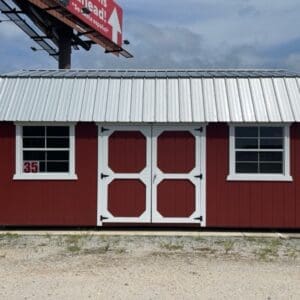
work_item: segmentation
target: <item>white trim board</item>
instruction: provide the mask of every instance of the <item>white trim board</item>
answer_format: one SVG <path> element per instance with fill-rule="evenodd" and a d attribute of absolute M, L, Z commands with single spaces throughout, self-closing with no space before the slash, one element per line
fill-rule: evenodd
<path fill-rule="evenodd" d="M 166 125 L 162 126 L 152 125 L 139 126 L 135 125 L 118 125 L 98 124 L 98 169 L 97 208 L 97 225 L 101 226 L 105 223 L 175 223 L 184 223 L 198 224 L 206 227 L 206 140 L 206 126 L 203 124 L 195 124 L 188 126 Z M 189 131 L 193 133 L 196 139 L 196 154 L 197 158 L 196 166 L 190 175 L 184 174 L 173 174 L 172 178 L 185 178 L 193 176 L 189 180 L 195 184 L 196 188 L 197 197 L 196 211 L 191 218 L 158 218 L 154 211 L 155 205 L 153 206 L 155 194 L 154 189 L 155 185 L 154 182 L 160 175 L 154 172 L 155 148 L 155 137 L 158 133 L 166 130 L 180 130 Z M 107 164 L 108 160 L 108 136 L 114 132 L 114 130 L 138 130 L 144 133 L 147 139 L 147 167 L 143 170 L 141 174 L 114 174 Z M 147 195 L 146 204 L 149 210 L 139 218 L 114 218 L 107 210 L 107 195 L 106 191 L 108 183 L 114 178 L 141 178 L 144 183 L 151 192 L 147 191 Z M 100 178 L 101 173 L 108 174 L 111 178 L 106 181 Z M 204 177 L 202 180 L 193 177 L 199 173 Z M 198 220 L 192 220 L 192 217 L 198 217 L 202 215 L 202 221 Z M 101 220 L 99 216 L 109 217 L 110 220 Z M 200 127 L 202 128 L 202 132 L 194 131 Z M 110 131 L 101 131 L 102 126 Z"/>

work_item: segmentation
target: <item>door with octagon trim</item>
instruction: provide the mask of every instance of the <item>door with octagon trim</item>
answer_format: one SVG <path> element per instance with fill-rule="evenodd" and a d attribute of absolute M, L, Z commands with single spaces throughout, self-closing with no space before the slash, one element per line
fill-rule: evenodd
<path fill-rule="evenodd" d="M 99 126 L 99 149 L 98 208 L 98 225 L 104 223 L 149 223 L 151 220 L 151 154 L 151 127 L 141 126 L 137 127 L 129 126 Z"/>
<path fill-rule="evenodd" d="M 152 179 L 152 223 L 199 223 L 204 221 L 204 216 L 203 205 L 201 202 L 201 196 L 203 184 L 203 173 L 204 171 L 201 160 L 201 156 L 203 149 L 200 143 L 200 139 L 203 129 L 187 126 L 173 127 L 175 126 L 154 126 L 152 136 Z"/>
<path fill-rule="evenodd" d="M 99 158 L 98 225 L 105 223 L 191 223 L 205 224 L 205 212 L 204 189 L 203 175 L 204 171 L 204 134 L 201 129 L 196 126 L 182 126 L 178 127 L 170 126 L 99 126 Z"/>

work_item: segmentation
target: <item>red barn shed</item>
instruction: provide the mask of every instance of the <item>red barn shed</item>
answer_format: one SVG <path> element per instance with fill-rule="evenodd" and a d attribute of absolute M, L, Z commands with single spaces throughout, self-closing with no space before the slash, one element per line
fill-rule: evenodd
<path fill-rule="evenodd" d="M 168 225 L 234 228 L 300 228 L 300 79 L 299 74 L 278 70 L 53 70 L 32 70 L 0 75 L 0 226 L 100 226 L 116 224 Z"/>

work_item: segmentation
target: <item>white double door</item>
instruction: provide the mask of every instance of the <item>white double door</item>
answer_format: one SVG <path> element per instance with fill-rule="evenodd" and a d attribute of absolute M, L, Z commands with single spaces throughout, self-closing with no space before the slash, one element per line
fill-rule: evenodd
<path fill-rule="evenodd" d="M 98 208 L 97 216 L 99 227 L 105 223 L 194 223 L 205 227 L 205 127 L 200 125 L 190 126 L 127 126 L 99 125 Z"/>

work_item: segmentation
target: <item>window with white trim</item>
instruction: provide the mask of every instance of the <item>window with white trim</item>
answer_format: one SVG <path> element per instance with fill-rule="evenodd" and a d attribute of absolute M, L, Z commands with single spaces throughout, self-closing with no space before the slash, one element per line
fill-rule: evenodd
<path fill-rule="evenodd" d="M 16 148 L 17 159 L 16 166 L 16 172 L 15 179 L 75 179 L 74 168 L 74 125 L 59 125 L 55 126 L 49 125 L 17 125 Z"/>
<path fill-rule="evenodd" d="M 279 125 L 275 126 L 237 126 L 230 126 L 230 173 L 228 177 L 229 180 L 291 180 L 290 172 L 289 151 L 289 126 L 283 126 Z"/>

